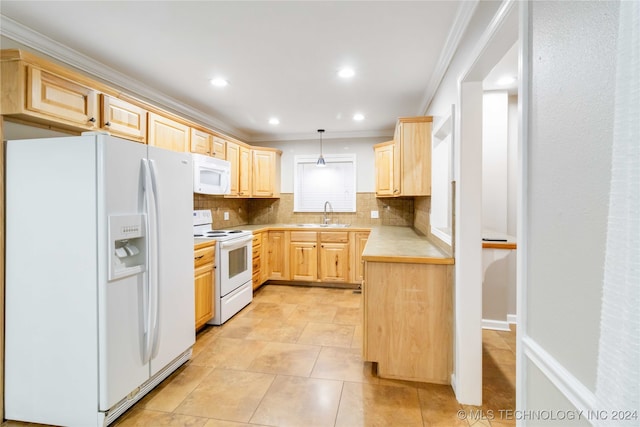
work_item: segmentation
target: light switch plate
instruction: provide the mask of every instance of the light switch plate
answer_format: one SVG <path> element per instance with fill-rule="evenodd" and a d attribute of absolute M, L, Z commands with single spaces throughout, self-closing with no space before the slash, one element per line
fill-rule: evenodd
<path fill-rule="evenodd" d="M 224 212 L 224 215 L 223 213 L 224 220 L 229 220 L 229 212 Z"/>
<path fill-rule="evenodd" d="M 379 212 L 376 210 L 372 210 L 370 215 L 372 216 L 369 216 L 373 219 L 375 219 L 379 218 Z"/>

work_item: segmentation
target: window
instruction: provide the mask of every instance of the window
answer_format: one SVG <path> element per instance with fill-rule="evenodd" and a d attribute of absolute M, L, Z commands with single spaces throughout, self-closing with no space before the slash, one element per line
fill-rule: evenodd
<path fill-rule="evenodd" d="M 325 202 L 329 200 L 334 212 L 356 212 L 356 154 L 343 154 L 341 155 L 324 155 L 326 167 L 316 167 L 317 156 L 297 155 L 294 159 L 294 212 L 323 212 Z"/>

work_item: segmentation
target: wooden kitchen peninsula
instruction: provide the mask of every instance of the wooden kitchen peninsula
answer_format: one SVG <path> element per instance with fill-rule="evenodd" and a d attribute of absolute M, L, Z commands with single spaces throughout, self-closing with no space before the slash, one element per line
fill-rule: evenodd
<path fill-rule="evenodd" d="M 379 377 L 434 383 L 449 384 L 452 370 L 453 303 L 452 274 L 454 260 L 423 236 L 418 235 L 411 227 L 373 227 L 362 256 L 365 264 L 362 290 L 363 296 L 363 360 L 377 363 Z"/>

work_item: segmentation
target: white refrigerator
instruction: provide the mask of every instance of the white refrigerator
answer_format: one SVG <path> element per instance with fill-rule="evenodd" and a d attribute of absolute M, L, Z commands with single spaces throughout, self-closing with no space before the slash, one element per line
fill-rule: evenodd
<path fill-rule="evenodd" d="M 192 223 L 193 197 L 191 156 L 100 134 L 84 134 L 77 137 L 8 141 L 6 158 L 6 300 L 5 415 L 7 419 L 67 426 L 102 426 L 110 423 L 188 359 L 195 341 L 194 322 L 194 285 Z"/>

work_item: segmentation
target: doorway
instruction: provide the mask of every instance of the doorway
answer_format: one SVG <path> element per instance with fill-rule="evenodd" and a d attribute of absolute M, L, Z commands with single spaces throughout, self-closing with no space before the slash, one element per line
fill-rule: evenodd
<path fill-rule="evenodd" d="M 461 118 L 457 122 L 455 148 L 455 177 L 456 183 L 455 206 L 456 290 L 455 373 L 456 395 L 460 402 L 476 405 L 482 405 L 482 282 L 483 276 L 482 259 L 482 170 L 483 98 L 484 94 L 483 83 L 492 70 L 518 40 L 519 16 L 517 2 L 505 2 L 479 41 L 469 64 L 459 81 L 456 117 Z"/>

